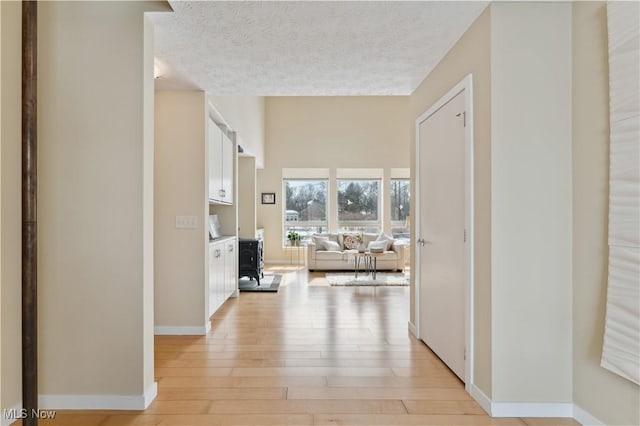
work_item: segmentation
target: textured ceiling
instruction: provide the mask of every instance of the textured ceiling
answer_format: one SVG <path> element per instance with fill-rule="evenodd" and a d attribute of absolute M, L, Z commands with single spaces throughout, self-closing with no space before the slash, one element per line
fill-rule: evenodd
<path fill-rule="evenodd" d="M 215 95 L 276 96 L 301 95 L 409 95 L 466 30 L 486 6 L 487 2 L 415 1 L 402 2 L 344 1 L 325 2 L 315 1 L 269 2 L 170 1 L 175 13 L 151 14 L 155 25 L 156 61 L 162 77 L 156 81 L 156 89 L 199 88 Z"/>

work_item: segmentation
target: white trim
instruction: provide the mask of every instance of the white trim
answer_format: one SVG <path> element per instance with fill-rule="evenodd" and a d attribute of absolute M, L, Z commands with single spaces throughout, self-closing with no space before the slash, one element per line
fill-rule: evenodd
<path fill-rule="evenodd" d="M 491 417 L 542 417 L 573 418 L 573 403 L 532 403 L 510 402 L 502 402 L 498 403 L 494 402 L 491 405 Z"/>
<path fill-rule="evenodd" d="M 22 409 L 22 402 L 19 402 L 19 403 L 10 408 L 5 410 L 6 409 L 0 410 L 2 411 L 0 419 L 0 426 L 8 426 L 15 423 L 16 421 L 20 420 L 19 418 L 11 419 L 9 419 L 5 418 L 5 414 L 7 411 L 16 413 Z"/>
<path fill-rule="evenodd" d="M 326 168 L 282 168 L 282 179 L 329 179 L 330 175 L 330 169 Z"/>
<path fill-rule="evenodd" d="M 154 334 L 157 335 L 206 335 L 210 329 L 211 325 L 208 321 L 205 325 L 201 326 L 154 326 Z"/>
<path fill-rule="evenodd" d="M 481 407 L 487 414 L 491 415 L 492 405 L 490 398 L 486 396 L 484 392 L 473 383 L 468 391 L 472 397 Z"/>
<path fill-rule="evenodd" d="M 417 338 L 417 332 L 416 327 L 410 320 L 408 323 L 408 330 L 411 335 Z"/>
<path fill-rule="evenodd" d="M 351 179 L 359 179 L 372 180 L 383 179 L 384 175 L 384 169 L 380 168 L 336 168 L 336 179 L 348 180 Z"/>
<path fill-rule="evenodd" d="M 65 409 L 104 410 L 145 410 L 157 395 L 157 384 L 155 381 L 143 395 L 39 395 L 39 401 L 40 409 L 52 409 L 61 410 Z"/>
<path fill-rule="evenodd" d="M 601 421 L 586 411 L 581 407 L 574 403 L 573 408 L 573 418 L 582 425 L 587 426 L 603 426 L 606 424 Z"/>
<path fill-rule="evenodd" d="M 390 179 L 410 179 L 410 168 L 391 168 L 390 171 Z"/>
<path fill-rule="evenodd" d="M 465 92 L 465 110 L 466 114 L 465 139 L 465 226 L 467 230 L 467 238 L 465 252 L 466 263 L 465 290 L 465 342 L 466 354 L 464 379 L 466 391 L 470 393 L 474 387 L 474 307 L 472 302 L 474 298 L 474 210 L 473 149 L 474 145 L 473 122 L 473 89 L 472 74 L 468 74 L 415 121 L 416 172 L 415 195 L 416 212 L 415 217 L 416 230 L 415 239 L 421 238 L 420 209 L 420 124 L 434 114 L 452 99 L 463 91 Z M 416 245 L 416 254 L 414 262 L 415 277 L 414 282 L 414 294 L 416 337 L 420 339 L 420 246 Z"/>
<path fill-rule="evenodd" d="M 154 381 L 147 389 L 144 394 L 143 399 L 144 409 L 148 408 L 151 403 L 155 400 L 158 394 L 158 387 L 157 382 Z"/>

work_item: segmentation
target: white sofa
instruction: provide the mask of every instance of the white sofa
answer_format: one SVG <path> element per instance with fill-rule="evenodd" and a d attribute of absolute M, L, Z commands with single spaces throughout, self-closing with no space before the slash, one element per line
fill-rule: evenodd
<path fill-rule="evenodd" d="M 328 234 L 317 234 L 308 242 L 307 253 L 307 264 L 309 271 L 328 270 L 354 270 L 354 253 L 344 249 L 343 244 L 343 234 L 332 233 Z M 377 257 L 376 264 L 378 271 L 402 271 L 405 267 L 405 245 L 392 243 L 387 251 Z M 378 235 L 374 234 L 362 234 L 364 247 L 368 247 L 370 242 L 378 240 Z M 341 250 L 327 250 L 321 242 L 325 239 L 337 243 Z"/>

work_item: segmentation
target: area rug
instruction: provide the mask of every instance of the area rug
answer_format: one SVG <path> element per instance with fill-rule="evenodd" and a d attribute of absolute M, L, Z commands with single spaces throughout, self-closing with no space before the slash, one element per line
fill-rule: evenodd
<path fill-rule="evenodd" d="M 260 284 L 258 287 L 256 279 L 251 280 L 248 278 L 241 278 L 239 281 L 239 290 L 242 292 L 277 292 L 283 275 L 279 275 L 266 275 L 260 279 Z"/>
<path fill-rule="evenodd" d="M 359 273 L 356 279 L 354 273 L 327 273 L 325 277 L 331 286 L 409 286 L 409 275 L 404 273 L 384 273 L 378 272 L 376 275 L 376 279 L 374 281 L 371 274 Z"/>

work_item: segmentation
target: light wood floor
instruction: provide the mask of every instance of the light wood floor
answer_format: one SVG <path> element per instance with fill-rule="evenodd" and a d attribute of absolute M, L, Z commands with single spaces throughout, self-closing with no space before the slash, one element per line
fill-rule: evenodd
<path fill-rule="evenodd" d="M 61 425 L 318 425 L 577 425 L 575 421 L 568 419 L 489 418 L 467 393 L 462 383 L 421 343 L 409 336 L 407 331 L 409 290 L 405 287 L 368 288 L 330 287 L 320 273 L 310 274 L 302 267 L 277 267 L 267 272 L 284 274 L 279 293 L 242 293 L 239 298 L 230 300 L 212 317 L 212 331 L 206 336 L 157 336 L 155 342 L 155 372 L 159 390 L 157 398 L 145 412 L 71 411 L 58 412 L 56 420 L 40 423 Z"/>

